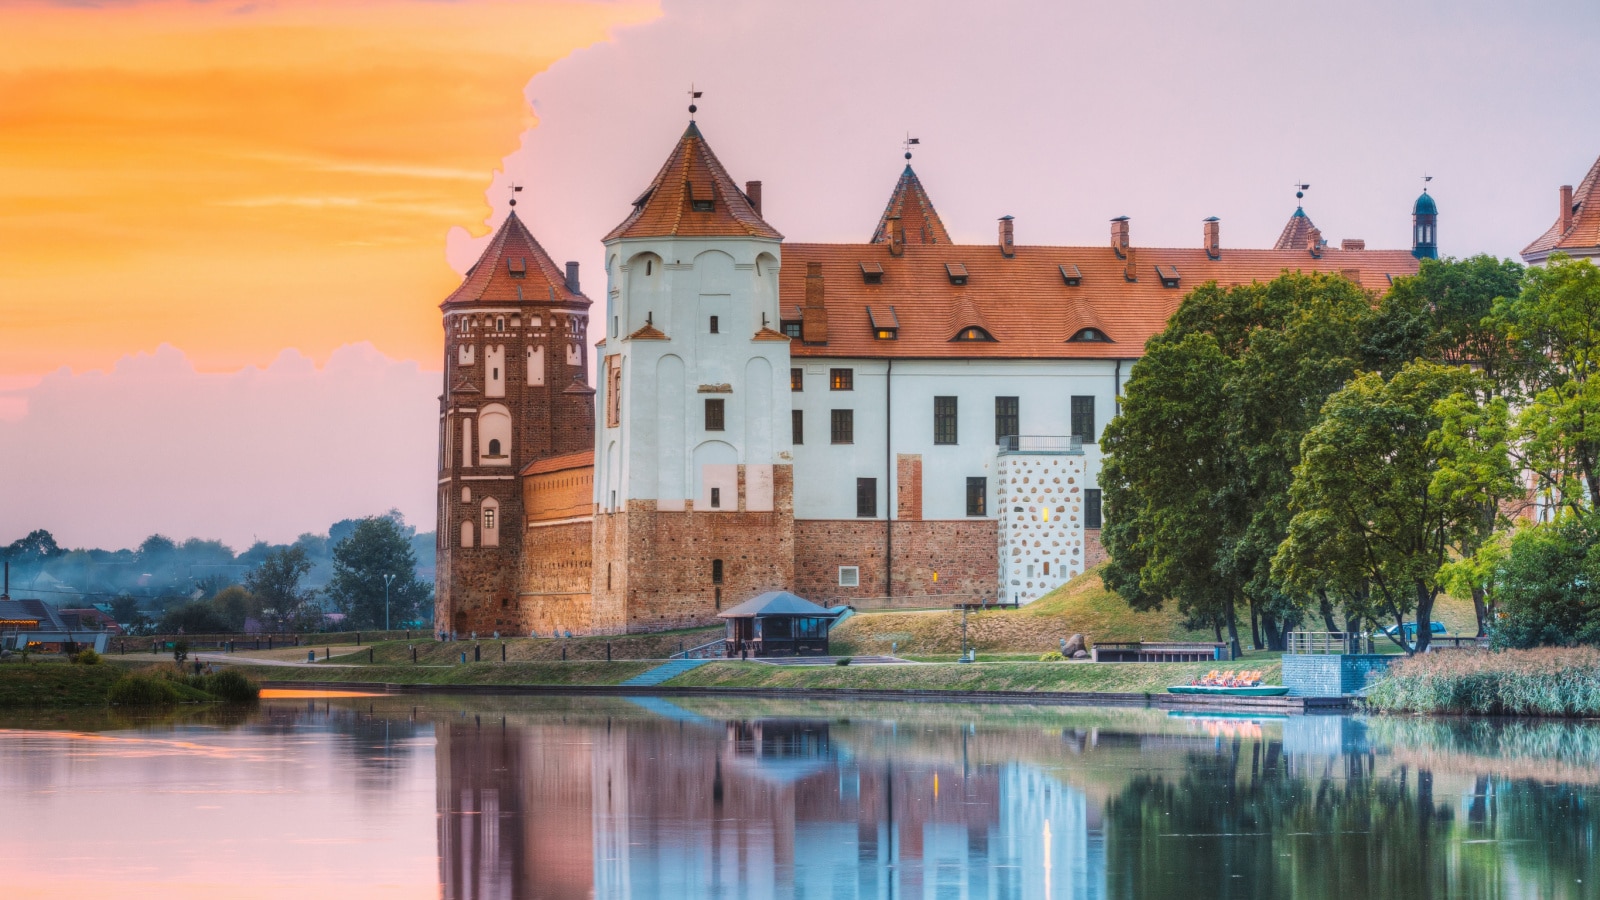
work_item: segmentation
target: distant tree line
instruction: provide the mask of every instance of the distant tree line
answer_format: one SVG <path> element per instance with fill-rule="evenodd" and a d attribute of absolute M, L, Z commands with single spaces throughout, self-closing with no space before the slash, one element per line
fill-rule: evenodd
<path fill-rule="evenodd" d="M 1340 275 L 1287 273 L 1272 282 L 1226 288 L 1207 283 L 1189 294 L 1131 371 L 1119 411 L 1104 436 L 1105 582 L 1137 609 L 1176 602 L 1192 626 L 1213 629 L 1239 647 L 1242 620 L 1256 648 L 1282 649 L 1287 632 L 1303 627 L 1352 632 L 1415 621 L 1417 651 L 1427 648 L 1435 601 L 1446 592 L 1473 599 L 1479 630 L 1504 647 L 1600 642 L 1600 338 L 1600 268 L 1559 256 L 1533 270 L 1488 256 L 1423 262 L 1417 276 L 1400 278 L 1378 302 Z"/>
<path fill-rule="evenodd" d="M 432 580 L 418 575 L 434 566 L 434 533 L 417 533 L 396 509 L 382 515 L 334 522 L 326 535 L 303 534 L 290 545 L 258 542 L 240 554 L 219 541 L 193 538 L 180 542 L 156 533 L 131 550 L 64 549 L 47 530 L 35 530 L 0 550 L 11 563 L 13 596 L 37 597 L 64 609 L 95 604 L 108 606 L 114 619 L 131 633 L 199 633 L 322 630 L 329 627 L 364 629 L 382 628 L 386 620 L 397 628 L 424 626 L 432 617 Z"/>

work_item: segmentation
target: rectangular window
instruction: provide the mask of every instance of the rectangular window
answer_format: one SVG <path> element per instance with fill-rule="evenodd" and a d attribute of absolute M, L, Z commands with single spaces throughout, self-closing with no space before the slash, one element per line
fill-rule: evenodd
<path fill-rule="evenodd" d="M 934 441 L 936 445 L 957 443 L 957 398 L 953 396 L 935 396 L 934 401 Z"/>
<path fill-rule="evenodd" d="M 838 584 L 842 587 L 855 587 L 859 586 L 859 567 L 855 566 L 839 566 L 839 570 Z"/>
<path fill-rule="evenodd" d="M 802 323 L 797 321 L 785 321 L 781 323 L 781 330 L 784 335 L 792 340 L 800 340 L 802 333 Z"/>
<path fill-rule="evenodd" d="M 836 410 L 831 410 L 831 444 L 853 444 L 853 410 Z"/>
<path fill-rule="evenodd" d="M 792 392 L 803 392 L 804 386 L 804 373 L 802 368 L 795 367 L 790 369 L 790 386 Z"/>
<path fill-rule="evenodd" d="M 1090 444 L 1096 443 L 1097 435 L 1095 424 L 1095 398 L 1091 396 L 1071 396 L 1071 435 L 1080 437 L 1083 443 Z"/>
<path fill-rule="evenodd" d="M 1102 529 L 1102 489 L 1086 489 L 1084 493 L 1084 501 L 1085 511 L 1084 518 L 1085 528 L 1094 529 Z"/>
<path fill-rule="evenodd" d="M 792 410 L 792 443 L 796 445 L 803 444 L 804 429 L 803 428 L 803 410 Z"/>
<path fill-rule="evenodd" d="M 966 481 L 966 515 L 971 516 L 986 516 L 987 477 L 968 477 Z"/>
<path fill-rule="evenodd" d="M 725 400 L 720 398 L 706 399 L 704 403 L 705 408 L 704 427 L 706 431 L 725 431 Z"/>
<path fill-rule="evenodd" d="M 721 508 L 721 496 L 719 487 L 712 487 L 710 490 L 710 506 L 713 508 Z"/>
<path fill-rule="evenodd" d="M 606 391 L 606 411 L 607 427 L 618 427 L 620 423 L 621 383 L 621 362 L 618 356 L 614 355 L 606 358 L 607 372 Z"/>
<path fill-rule="evenodd" d="M 1018 397 L 995 397 L 995 434 L 996 444 L 1000 443 L 1006 438 L 1020 434 L 1020 402 Z"/>
<path fill-rule="evenodd" d="M 714 315 L 709 317 L 709 333 L 715 334 L 719 333 L 719 317 Z"/>
<path fill-rule="evenodd" d="M 722 584 L 724 580 L 723 569 L 723 560 L 715 558 L 712 562 L 712 580 L 713 584 Z"/>
<path fill-rule="evenodd" d="M 853 390 L 853 369 L 847 368 L 831 368 L 830 373 L 830 389 L 837 391 L 848 391 Z"/>
<path fill-rule="evenodd" d="M 876 478 L 857 478 L 857 517 L 871 518 L 876 516 Z"/>

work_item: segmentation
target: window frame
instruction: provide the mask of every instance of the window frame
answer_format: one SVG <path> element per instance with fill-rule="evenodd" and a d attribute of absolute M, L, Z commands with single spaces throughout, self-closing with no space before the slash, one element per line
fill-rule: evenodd
<path fill-rule="evenodd" d="M 838 567 L 838 586 L 843 587 L 860 587 L 860 566 L 844 566 L 842 565 Z M 847 581 L 847 572 L 849 580 Z"/>
<path fill-rule="evenodd" d="M 853 391 L 853 368 L 829 368 L 829 388 L 833 391 Z"/>
<path fill-rule="evenodd" d="M 1081 437 L 1081 442 L 1087 445 L 1096 444 L 1098 435 L 1096 419 L 1096 397 L 1092 395 L 1071 395 L 1069 405 L 1070 436 Z"/>
<path fill-rule="evenodd" d="M 792 409 L 791 414 L 791 443 L 795 445 L 804 445 L 804 425 L 803 410 L 797 409 Z"/>
<path fill-rule="evenodd" d="M 933 444 L 938 445 L 956 445 L 959 441 L 959 430 L 958 415 L 959 405 L 957 396 L 949 395 L 940 395 L 933 398 L 934 407 L 933 414 Z"/>
<path fill-rule="evenodd" d="M 877 496 L 876 492 L 878 479 L 874 477 L 857 477 L 856 482 L 856 518 L 873 519 L 877 518 Z"/>
<path fill-rule="evenodd" d="M 832 409 L 830 417 L 830 443 L 836 445 L 853 445 L 853 409 Z"/>
<path fill-rule="evenodd" d="M 717 397 L 704 399 L 703 430 L 707 432 L 726 432 L 726 406 L 724 398 Z"/>
<path fill-rule="evenodd" d="M 804 392 L 804 367 L 790 367 L 790 388 L 791 392 Z"/>
<path fill-rule="evenodd" d="M 1103 529 L 1103 491 L 1099 488 L 1086 488 L 1084 492 L 1084 529 Z"/>
<path fill-rule="evenodd" d="M 721 488 L 718 486 L 713 486 L 709 488 L 709 497 L 710 509 L 722 509 L 721 500 Z"/>
<path fill-rule="evenodd" d="M 998 446 L 1005 438 L 1020 435 L 1020 396 L 995 396 L 995 441 Z M 1002 408 L 1008 404 L 1009 410 Z M 1009 404 L 1004 403 L 1009 400 Z"/>
<path fill-rule="evenodd" d="M 971 517 L 987 517 L 987 500 L 988 480 L 987 476 L 969 476 L 966 480 L 966 516 Z"/>

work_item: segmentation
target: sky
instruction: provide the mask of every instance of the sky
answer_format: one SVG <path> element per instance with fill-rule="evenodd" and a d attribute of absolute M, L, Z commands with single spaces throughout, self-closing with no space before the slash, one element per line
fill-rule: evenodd
<path fill-rule="evenodd" d="M 699 125 L 736 180 L 762 179 L 766 217 L 793 241 L 865 241 L 901 168 L 901 139 L 920 137 L 914 165 L 956 240 L 989 243 L 998 216 L 1015 215 L 1018 243 L 1102 244 L 1112 216 L 1129 215 L 1135 246 L 1197 246 L 1204 217 L 1220 216 L 1224 246 L 1269 246 L 1294 208 L 1293 184 L 1310 183 L 1304 207 L 1329 239 L 1363 237 L 1369 247 L 1407 247 L 1410 205 L 1431 174 L 1443 253 L 1512 256 L 1554 220 L 1558 185 L 1577 182 L 1600 153 L 1600 120 L 1584 111 L 1600 71 L 1600 8 L 1593 3 L 1373 2 L 924 2 L 675 0 L 589 3 L 378 0 L 0 2 L 0 543 L 42 526 L 68 545 L 132 546 L 148 534 L 284 541 L 342 518 L 397 507 L 425 531 L 431 524 L 442 337 L 437 308 L 505 213 L 511 183 L 525 186 L 518 209 L 555 259 L 581 261 L 587 293 L 603 298 L 600 236 L 622 219 L 684 128 L 689 85 L 701 90 Z"/>

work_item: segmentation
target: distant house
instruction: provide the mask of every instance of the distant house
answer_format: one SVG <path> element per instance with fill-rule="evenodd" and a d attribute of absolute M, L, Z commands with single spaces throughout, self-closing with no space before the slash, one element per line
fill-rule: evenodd
<path fill-rule="evenodd" d="M 106 631 L 113 634 L 122 634 L 121 627 L 110 614 L 98 608 L 61 609 L 58 613 L 68 629 L 78 629 L 100 631 Z"/>

